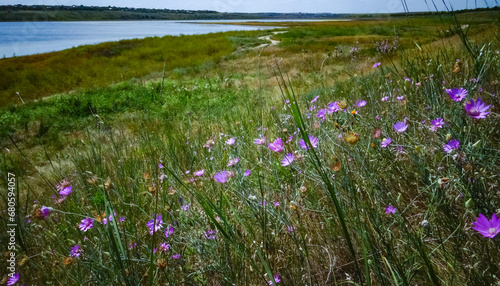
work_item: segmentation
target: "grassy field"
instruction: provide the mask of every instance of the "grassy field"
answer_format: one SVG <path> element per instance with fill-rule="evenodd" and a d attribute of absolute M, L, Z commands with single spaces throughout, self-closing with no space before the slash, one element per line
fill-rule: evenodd
<path fill-rule="evenodd" d="M 284 34 L 267 31 L 218 33 L 213 35 L 155 38 L 87 46 L 45 55 L 0 60 L 0 69 L 12 71 L 0 79 L 2 107 L 0 117 L 2 189 L 10 178 L 15 178 L 16 212 L 16 271 L 20 285 L 489 285 L 500 284 L 500 222 L 495 221 L 500 212 L 499 78 L 500 66 L 498 14 L 481 12 L 461 14 L 456 20 L 449 15 L 340 22 L 282 23 Z M 6 213 L 0 226 L 2 243 L 8 241 Z M 260 47 L 266 34 L 279 44 Z M 14 93 L 22 88 L 23 105 Z M 6 270 L 6 259 L 0 265 Z"/>

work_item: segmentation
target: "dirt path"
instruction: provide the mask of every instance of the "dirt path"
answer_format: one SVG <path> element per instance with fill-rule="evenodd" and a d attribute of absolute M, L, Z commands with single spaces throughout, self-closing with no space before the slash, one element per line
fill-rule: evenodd
<path fill-rule="evenodd" d="M 271 39 L 271 37 L 272 35 L 266 35 L 268 36 L 263 36 L 258 38 L 262 40 L 267 40 L 271 42 L 270 44 L 268 43 L 259 45 L 259 46 L 252 48 L 255 49 L 260 49 L 269 46 L 275 46 L 281 42 L 276 40 Z M 286 31 L 275 31 L 277 32 L 273 32 L 273 35 L 279 34 L 282 33 L 286 33 Z"/>

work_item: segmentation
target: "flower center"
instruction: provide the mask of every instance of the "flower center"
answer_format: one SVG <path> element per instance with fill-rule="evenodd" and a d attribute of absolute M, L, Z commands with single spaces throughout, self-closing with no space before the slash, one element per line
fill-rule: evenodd
<path fill-rule="evenodd" d="M 493 228 L 489 228 L 488 233 L 492 235 L 496 234 L 498 230 L 496 229 L 498 228 L 491 227 Z"/>
<path fill-rule="evenodd" d="M 475 115 L 479 115 L 479 111 L 474 107 L 472 108 L 471 108 L 469 112 L 471 113 L 469 114 Z"/>

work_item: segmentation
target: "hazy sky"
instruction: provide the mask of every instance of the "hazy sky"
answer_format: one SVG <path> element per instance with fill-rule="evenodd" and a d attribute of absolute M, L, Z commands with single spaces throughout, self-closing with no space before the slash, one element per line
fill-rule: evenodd
<path fill-rule="evenodd" d="M 13 0 L 0 0 L 0 5 L 20 4 L 31 5 L 82 5 L 130 7 L 179 9 L 198 10 L 214 10 L 224 12 L 319 12 L 342 13 L 376 13 L 399 12 L 403 12 L 403 7 L 400 0 L 162 0 L 75 0 Z M 496 0 L 444 0 L 447 5 L 455 10 L 469 8 L 493 6 L 497 5 Z M 435 10 L 432 0 L 424 0 L 405 0 L 410 11 L 424 11 Z M 438 0 L 434 0 L 439 10 L 445 10 L 443 0 Z"/>

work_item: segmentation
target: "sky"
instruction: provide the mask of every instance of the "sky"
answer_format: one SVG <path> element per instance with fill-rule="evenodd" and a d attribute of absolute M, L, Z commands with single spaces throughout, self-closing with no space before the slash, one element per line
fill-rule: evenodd
<path fill-rule="evenodd" d="M 348 13 L 390 13 L 403 12 L 404 10 L 400 0 L 180 0 L 92 0 L 13 0 L 0 0 L 0 5 L 13 5 L 17 4 L 32 5 L 75 5 L 98 6 L 112 6 L 123 7 L 171 9 L 202 10 L 213 10 L 223 12 L 277 12 Z M 409 11 L 435 11 L 433 1 L 435 1 L 438 10 L 446 10 L 444 3 L 455 10 L 479 7 L 490 7 L 498 5 L 495 0 L 406 0 Z"/>

